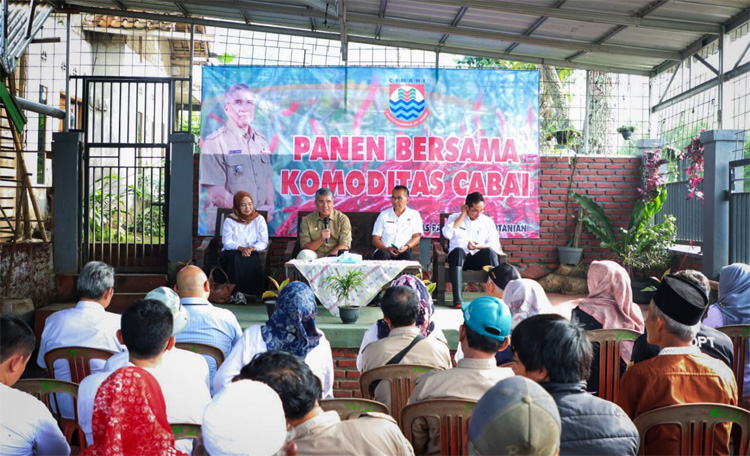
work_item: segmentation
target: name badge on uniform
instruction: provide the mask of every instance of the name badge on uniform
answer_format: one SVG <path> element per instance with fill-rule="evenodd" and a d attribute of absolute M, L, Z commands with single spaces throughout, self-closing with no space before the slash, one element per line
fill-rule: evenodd
<path fill-rule="evenodd" d="M 237 154 L 241 154 L 242 152 L 242 150 L 229 150 L 228 153 L 230 155 Z"/>
<path fill-rule="evenodd" d="M 396 223 L 394 221 L 388 220 L 390 221 L 386 221 L 386 223 L 390 223 L 391 224 Z"/>

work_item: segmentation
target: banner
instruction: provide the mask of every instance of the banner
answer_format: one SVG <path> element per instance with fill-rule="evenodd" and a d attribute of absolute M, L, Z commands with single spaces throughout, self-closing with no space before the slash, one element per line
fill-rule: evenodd
<path fill-rule="evenodd" d="M 536 71 L 327 67 L 226 67 L 204 66 L 203 71 L 199 214 L 199 235 L 213 235 L 216 207 L 231 207 L 232 194 L 242 189 L 251 193 L 258 210 L 269 210 L 269 235 L 296 237 L 296 211 L 314 211 L 314 192 L 323 186 L 333 190 L 335 208 L 342 211 L 381 211 L 390 207 L 391 188 L 404 184 L 410 191 L 409 207 L 422 213 L 425 237 L 438 236 L 440 213 L 458 212 L 467 194 L 478 190 L 485 197 L 485 213 L 496 222 L 501 238 L 539 238 L 538 182 L 539 178 L 538 127 L 539 75 Z"/>

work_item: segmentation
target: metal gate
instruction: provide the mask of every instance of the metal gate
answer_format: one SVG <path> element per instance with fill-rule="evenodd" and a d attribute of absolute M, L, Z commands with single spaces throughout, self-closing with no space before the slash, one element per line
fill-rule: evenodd
<path fill-rule="evenodd" d="M 124 272 L 165 272 L 167 264 L 166 249 L 167 235 L 169 172 L 168 136 L 174 131 L 175 84 L 184 80 L 176 78 L 99 77 L 72 77 L 71 84 L 75 83 L 74 100 L 81 99 L 81 105 L 71 111 L 71 125 L 79 128 L 84 133 L 84 153 L 80 179 L 83 187 L 83 227 L 82 264 L 92 260 L 103 261 Z"/>
<path fill-rule="evenodd" d="M 729 162 L 729 263 L 750 263 L 750 158 Z"/>

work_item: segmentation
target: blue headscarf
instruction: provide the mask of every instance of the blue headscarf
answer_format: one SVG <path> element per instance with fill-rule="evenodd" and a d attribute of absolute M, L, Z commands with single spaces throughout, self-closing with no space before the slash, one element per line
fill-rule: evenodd
<path fill-rule="evenodd" d="M 435 326 L 432 317 L 435 311 L 434 305 L 431 296 L 423 282 L 419 279 L 411 275 L 405 274 L 393 280 L 390 286 L 405 286 L 414 290 L 418 294 L 420 310 L 416 320 L 416 325 L 419 329 L 422 336 L 426 337 L 433 331 Z M 383 318 L 377 321 L 378 335 L 378 340 L 388 336 L 390 332 L 390 328 Z"/>
<path fill-rule="evenodd" d="M 723 315 L 723 325 L 746 324 L 750 323 L 750 265 L 741 263 L 735 263 L 722 268 L 720 274 L 718 307 Z"/>
<path fill-rule="evenodd" d="M 262 336 L 268 350 L 280 349 L 304 358 L 310 350 L 316 347 L 319 343 L 321 335 L 316 328 L 315 321 L 317 310 L 315 295 L 307 284 L 300 282 L 292 282 L 285 286 L 278 296 L 276 309 L 265 325 L 261 327 Z"/>

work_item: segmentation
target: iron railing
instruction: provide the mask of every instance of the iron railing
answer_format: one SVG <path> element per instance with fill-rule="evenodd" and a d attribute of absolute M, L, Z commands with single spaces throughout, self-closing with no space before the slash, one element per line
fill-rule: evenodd
<path fill-rule="evenodd" d="M 689 192 L 687 185 L 687 177 L 684 169 L 687 165 L 683 161 L 679 161 L 677 175 L 679 176 L 677 181 L 666 184 L 667 190 L 667 199 L 661 211 L 656 218 L 655 223 L 660 223 L 663 219 L 663 214 L 671 214 L 676 218 L 675 223 L 677 230 L 676 244 L 700 246 L 703 241 L 703 228 L 702 224 L 703 216 L 703 204 L 702 200 L 697 198 L 687 199 Z M 704 184 L 700 183 L 698 190 L 702 191 L 703 185 Z"/>
<path fill-rule="evenodd" d="M 729 263 L 750 263 L 750 159 L 730 161 L 729 167 Z"/>

